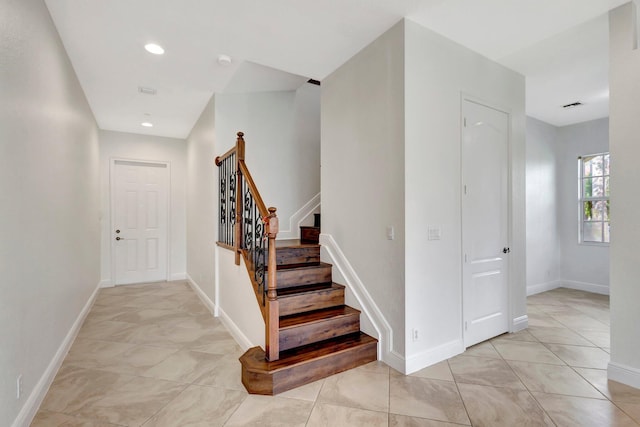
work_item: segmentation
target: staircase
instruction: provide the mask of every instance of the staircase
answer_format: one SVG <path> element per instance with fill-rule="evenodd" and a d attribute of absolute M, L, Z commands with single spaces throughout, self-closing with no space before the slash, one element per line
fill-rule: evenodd
<path fill-rule="evenodd" d="M 377 360 L 377 340 L 360 331 L 360 311 L 345 305 L 345 286 L 332 282 L 331 265 L 320 262 L 320 244 L 292 240 L 276 241 L 277 269 L 277 291 L 280 310 L 279 325 L 280 359 L 270 362 L 266 360 L 265 352 L 259 347 L 250 348 L 240 359 L 242 366 L 242 381 L 249 393 L 273 395 L 364 364 Z"/>
<path fill-rule="evenodd" d="M 245 143 L 242 132 L 238 132 L 237 145 L 215 160 L 219 170 L 220 205 L 218 246 L 235 252 L 237 266 L 243 257 L 265 324 L 265 349 L 258 347 L 251 348 L 240 357 L 243 384 L 250 393 L 273 395 L 373 361 L 377 360 L 377 340 L 360 331 L 360 311 L 345 305 L 345 287 L 332 281 L 332 265 L 320 261 L 320 216 L 316 214 L 314 227 L 301 227 L 301 240 L 276 240 L 279 226 L 275 207 L 266 208 L 244 160 Z"/>

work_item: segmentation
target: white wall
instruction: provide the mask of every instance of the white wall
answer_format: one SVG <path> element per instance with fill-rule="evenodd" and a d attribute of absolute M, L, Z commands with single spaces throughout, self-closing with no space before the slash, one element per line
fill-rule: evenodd
<path fill-rule="evenodd" d="M 184 140 L 178 139 L 101 130 L 99 133 L 100 143 L 101 243 L 101 282 L 103 286 L 113 286 L 113 279 L 111 275 L 111 239 L 114 238 L 111 222 L 110 185 L 110 164 L 113 159 L 122 159 L 166 162 L 170 163 L 170 205 L 169 219 L 170 223 L 169 236 L 170 249 L 169 258 L 169 274 L 167 280 L 180 280 L 186 278 L 186 158 L 187 146 Z"/>
<path fill-rule="evenodd" d="M 73 328 L 99 283 L 99 237 L 98 140 L 97 126 L 46 7 L 42 1 L 3 0 L 0 4 L 0 160 L 0 222 L 3 231 L 0 240 L 0 411 L 0 426 L 28 425 L 73 337 Z M 23 374 L 24 391 L 21 398 L 16 400 L 16 377 Z"/>
<path fill-rule="evenodd" d="M 320 89 L 317 85 L 303 84 L 297 91 L 264 92 L 241 94 L 221 94 L 215 96 L 215 108 L 217 144 L 216 151 L 218 155 L 224 153 L 235 144 L 237 131 L 245 132 L 246 150 L 246 162 L 267 206 L 277 207 L 283 238 L 289 226 L 289 218 L 320 192 Z M 296 237 L 298 230 L 289 230 L 296 235 L 287 237 Z"/>
<path fill-rule="evenodd" d="M 557 218 L 559 213 L 558 206 L 559 201 L 558 192 L 557 163 L 557 128 L 544 122 L 528 117 L 526 125 L 526 271 L 527 294 L 532 294 L 556 288 L 560 277 L 560 247 L 559 230 Z M 574 163 L 573 171 L 577 170 Z"/>
<path fill-rule="evenodd" d="M 525 235 L 525 85 L 524 77 L 408 20 L 406 24 L 405 85 L 405 116 L 406 238 L 406 335 L 414 328 L 420 329 L 421 339 L 416 342 L 406 340 L 407 371 L 412 371 L 451 356 L 462 349 L 461 185 L 461 94 L 468 95 L 510 113 L 510 207 L 511 211 L 509 281 L 512 316 L 518 329 L 523 327 L 522 316 L 526 316 Z M 441 228 L 441 241 L 426 241 L 427 225 Z"/>
<path fill-rule="evenodd" d="M 640 388 L 640 311 L 637 304 L 640 300 L 638 244 L 640 240 L 640 227 L 638 221 L 640 202 L 638 195 L 640 146 L 638 140 L 640 133 L 640 121 L 638 117 L 638 100 L 640 96 L 640 50 L 634 48 L 633 30 L 635 13 L 630 2 L 610 12 L 610 149 L 612 160 L 611 189 L 611 202 L 612 206 L 610 283 L 611 287 L 611 360 L 608 371 L 611 379 Z"/>
<path fill-rule="evenodd" d="M 460 210 L 460 127 L 461 94 L 467 94 L 510 112 L 511 212 L 510 245 L 512 249 L 510 279 L 513 320 L 526 318 L 525 257 L 525 149 L 524 81 L 523 77 L 406 19 L 393 27 L 323 81 L 322 108 L 322 148 L 323 232 L 331 235 L 340 247 L 393 329 L 392 351 L 404 359 L 404 371 L 411 372 L 444 359 L 462 351 L 461 215 Z M 442 229 L 442 240 L 429 242 L 425 239 L 428 224 Z M 385 235 L 387 226 L 394 226 L 396 239 L 390 242 Z M 421 338 L 415 342 L 408 335 L 417 328 Z"/>
<path fill-rule="evenodd" d="M 578 177 L 578 156 L 609 151 L 609 133 L 608 119 L 605 118 L 557 128 L 557 189 L 558 217 L 557 222 L 561 251 L 560 271 L 559 275 L 560 285 L 605 294 L 609 293 L 609 247 L 605 245 L 592 245 L 579 243 L 579 213 L 578 194 L 579 190 Z"/>
<path fill-rule="evenodd" d="M 201 289 L 213 303 L 217 303 L 215 292 L 215 257 L 214 250 L 217 237 L 217 227 L 218 215 L 217 211 L 218 181 L 217 169 L 214 164 L 215 154 L 215 102 L 213 97 L 206 106 L 187 139 L 187 272 L 189 279 Z"/>
<path fill-rule="evenodd" d="M 322 142 L 321 159 L 322 205 L 322 233 L 331 235 L 346 257 L 393 330 L 393 341 L 389 343 L 391 352 L 402 358 L 405 349 L 404 238 L 404 161 L 404 24 L 400 22 L 322 81 Z M 387 240 L 387 229 L 391 225 L 395 230 L 395 240 Z"/>

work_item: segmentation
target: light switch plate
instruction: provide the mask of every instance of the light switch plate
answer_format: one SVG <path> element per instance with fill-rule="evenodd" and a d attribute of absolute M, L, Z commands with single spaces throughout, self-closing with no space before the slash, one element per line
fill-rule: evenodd
<path fill-rule="evenodd" d="M 428 227 L 428 240 L 440 240 L 441 238 L 441 229 L 438 227 L 430 227 L 432 226 Z"/>

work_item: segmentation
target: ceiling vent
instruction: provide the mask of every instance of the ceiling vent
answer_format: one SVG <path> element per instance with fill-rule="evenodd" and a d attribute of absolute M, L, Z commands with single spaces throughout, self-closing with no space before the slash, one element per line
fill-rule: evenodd
<path fill-rule="evenodd" d="M 153 88 L 139 86 L 138 89 L 140 93 L 150 95 L 155 95 L 157 94 L 157 90 Z"/>
<path fill-rule="evenodd" d="M 584 104 L 579 101 L 564 105 L 561 107 L 566 109 L 568 108 L 572 108 L 584 105 Z"/>

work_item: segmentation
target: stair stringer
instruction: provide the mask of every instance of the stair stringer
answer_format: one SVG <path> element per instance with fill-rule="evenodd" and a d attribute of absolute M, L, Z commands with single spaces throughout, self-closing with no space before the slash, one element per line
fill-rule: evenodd
<path fill-rule="evenodd" d="M 321 193 L 318 193 L 289 218 L 289 228 L 286 230 L 280 229 L 277 236 L 277 240 L 296 239 L 300 239 L 300 227 L 306 219 L 316 213 L 321 204 Z M 285 222 L 282 220 L 281 225 Z"/>
<path fill-rule="evenodd" d="M 337 269 L 340 276 L 333 280 L 346 286 L 361 307 L 354 307 L 361 310 L 361 315 L 366 318 L 361 320 L 361 330 L 378 339 L 378 358 L 398 371 L 404 373 L 406 366 L 405 358 L 392 348 L 393 340 L 393 330 L 383 314 L 369 293 L 337 243 L 330 234 L 320 233 L 320 239 L 321 259 L 329 259 L 331 264 Z M 367 324 L 372 326 L 375 331 L 368 330 Z"/>

